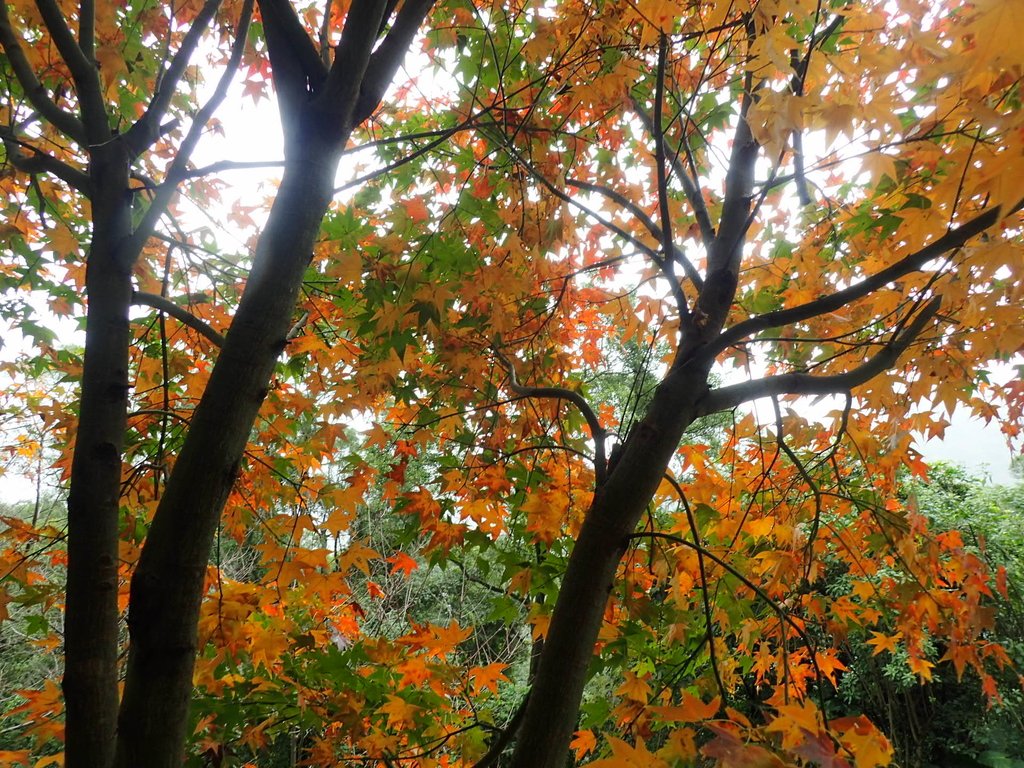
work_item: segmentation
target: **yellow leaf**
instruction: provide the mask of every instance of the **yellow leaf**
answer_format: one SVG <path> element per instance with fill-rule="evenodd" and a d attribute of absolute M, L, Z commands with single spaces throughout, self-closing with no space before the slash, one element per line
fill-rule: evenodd
<path fill-rule="evenodd" d="M 765 537 L 772 532 L 775 524 L 775 518 L 769 517 L 758 518 L 749 520 L 745 526 L 746 530 L 753 538 L 757 539 Z"/>
<path fill-rule="evenodd" d="M 651 689 L 647 683 L 632 672 L 627 671 L 625 675 L 625 680 L 616 691 L 616 695 L 638 702 L 645 703 L 649 700 Z"/>
<path fill-rule="evenodd" d="M 80 245 L 78 238 L 71 231 L 68 227 L 63 224 L 59 223 L 49 232 L 49 247 L 54 253 L 64 256 L 70 256 L 75 254 L 79 251 Z"/>
<path fill-rule="evenodd" d="M 854 759 L 855 768 L 873 768 L 890 765 L 893 755 L 893 750 L 887 738 L 864 715 L 853 718 L 844 718 L 832 721 L 832 728 L 841 734 L 840 743 Z"/>
<path fill-rule="evenodd" d="M 918 676 L 924 681 L 931 681 L 933 676 L 933 669 L 935 664 L 925 659 L 918 657 L 910 657 L 908 661 L 908 665 L 911 671 Z"/>
<path fill-rule="evenodd" d="M 783 747 L 788 749 L 798 746 L 806 740 L 808 735 L 816 737 L 823 727 L 823 721 L 816 705 L 810 699 L 805 701 L 791 704 L 781 704 L 776 707 L 778 716 L 764 729 L 769 732 L 777 732 L 781 734 Z"/>
<path fill-rule="evenodd" d="M 614 737 L 609 737 L 608 742 L 612 750 L 612 756 L 589 764 L 591 768 L 662 768 L 666 765 L 665 761 L 659 759 L 649 751 L 643 741 L 638 739 L 635 746 Z"/>
<path fill-rule="evenodd" d="M 381 556 L 377 551 L 364 545 L 357 541 L 352 541 L 347 549 L 338 558 L 338 567 L 341 572 L 345 572 L 351 568 L 355 568 L 363 572 L 364 574 L 369 575 L 369 561 L 373 559 L 379 559 Z"/>
<path fill-rule="evenodd" d="M 402 728 L 415 725 L 415 717 L 420 708 L 395 695 L 389 695 L 387 698 L 387 703 L 380 707 L 380 712 L 388 715 L 388 728 Z"/>
<path fill-rule="evenodd" d="M 1020 19 L 1024 18 L 1024 0 L 977 0 L 974 5 L 978 12 L 966 31 L 973 35 L 974 48 L 969 54 L 975 61 L 973 69 L 977 71 L 996 65 L 1011 67 L 1015 65 L 1024 65 L 1024 47 L 1020 43 Z"/>
<path fill-rule="evenodd" d="M 877 182 L 881 180 L 883 176 L 887 176 L 893 181 L 897 180 L 898 176 L 896 168 L 896 159 L 893 155 L 888 155 L 880 151 L 872 151 L 863 158 L 862 163 L 864 171 L 870 174 L 872 181 Z"/>
<path fill-rule="evenodd" d="M 874 648 L 873 655 L 877 655 L 884 651 L 895 652 L 899 643 L 903 637 L 903 632 L 898 632 L 893 635 L 887 635 L 873 630 L 871 639 L 867 640 L 867 644 Z"/>

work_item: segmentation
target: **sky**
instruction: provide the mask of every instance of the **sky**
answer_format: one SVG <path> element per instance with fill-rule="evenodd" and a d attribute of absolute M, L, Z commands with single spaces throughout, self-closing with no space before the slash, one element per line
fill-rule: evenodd
<path fill-rule="evenodd" d="M 917 449 L 922 452 L 926 463 L 943 462 L 961 465 L 979 476 L 987 477 L 993 484 L 1011 484 L 1015 479 L 1011 472 L 1012 453 L 997 424 L 993 422 L 987 425 L 980 419 L 972 418 L 962 409 L 957 409 L 943 438 L 916 444 Z"/>

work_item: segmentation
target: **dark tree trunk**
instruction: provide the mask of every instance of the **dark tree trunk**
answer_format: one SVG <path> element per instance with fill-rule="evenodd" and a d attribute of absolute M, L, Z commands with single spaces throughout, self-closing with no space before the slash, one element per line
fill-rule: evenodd
<path fill-rule="evenodd" d="M 683 433 L 697 415 L 697 404 L 706 391 L 707 368 L 694 365 L 674 371 L 659 387 L 644 419 L 633 429 L 618 462 L 597 494 L 578 535 L 558 597 L 511 765 L 515 768 L 563 768 L 578 717 L 579 708 L 592 656 L 617 568 L 634 528 L 653 497 Z"/>
<path fill-rule="evenodd" d="M 79 421 L 73 454 L 68 512 L 68 571 L 65 622 L 65 669 L 63 684 L 66 706 L 66 751 L 68 768 L 92 768 L 109 765 L 113 754 L 118 701 L 117 664 L 119 625 L 117 601 L 118 581 L 119 504 L 122 454 L 126 425 L 130 332 L 131 266 L 120 250 L 131 234 L 127 159 L 113 147 L 95 157 L 90 173 L 94 185 L 93 208 L 94 227 L 86 274 L 87 326 Z"/>
<path fill-rule="evenodd" d="M 183 763 L 193 667 L 197 650 L 197 622 L 214 533 L 275 365 L 284 348 L 291 317 L 322 218 L 331 199 L 338 154 L 308 148 L 288 164 L 265 231 L 258 244 L 253 271 L 203 397 L 191 421 L 189 432 L 160 502 L 131 585 L 129 624 L 131 646 L 118 731 L 117 765 L 123 768 L 176 768 Z"/>
<path fill-rule="evenodd" d="M 116 765 L 120 768 L 179 768 L 184 758 L 193 670 L 197 651 L 197 623 L 212 542 L 223 507 L 240 466 L 249 435 L 285 344 L 301 285 L 323 217 L 332 198 L 337 164 L 354 126 L 372 114 L 434 0 L 405 0 L 382 41 L 374 45 L 394 4 L 383 0 L 353 0 L 331 68 L 325 67 L 288 0 L 261 0 L 260 5 L 285 135 L 285 173 L 267 225 L 258 242 L 253 267 L 243 297 L 157 509 L 132 581 L 129 616 L 130 648 L 124 691 L 118 722 Z"/>

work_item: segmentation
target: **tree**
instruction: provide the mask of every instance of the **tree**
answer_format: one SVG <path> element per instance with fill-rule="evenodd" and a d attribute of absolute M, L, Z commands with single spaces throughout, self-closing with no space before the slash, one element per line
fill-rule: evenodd
<path fill-rule="evenodd" d="M 181 763 L 196 646 L 196 624 L 213 534 L 277 358 L 287 338 L 291 315 L 322 217 L 332 196 L 335 167 L 353 129 L 375 110 L 432 2 L 384 3 L 356 3 L 348 13 L 332 60 L 322 39 L 323 59 L 289 4 L 261 3 L 260 11 L 286 133 L 285 170 L 276 202 L 256 249 L 248 283 L 153 518 L 142 555 L 132 577 L 129 662 L 119 711 L 117 575 L 122 457 L 127 429 L 132 273 L 187 169 L 193 149 L 241 61 L 253 7 L 251 0 L 227 15 L 240 19 L 225 73 L 212 100 L 197 112 L 138 222 L 133 213 L 132 166 L 161 139 L 166 114 L 193 55 L 222 3 L 212 1 L 165 17 L 159 8 L 100 13 L 90 1 L 76 8 L 77 37 L 57 2 L 41 2 L 12 20 L 7 2 L 1 7 L 0 42 L 7 56 L 10 103 L 23 103 L 26 110 L 8 109 L 7 161 L 27 174 L 50 173 L 89 201 L 91 230 L 84 286 L 88 301 L 79 414 L 70 476 L 64 690 L 68 765 L 177 765 Z M 176 48 L 170 56 L 142 56 L 147 34 L 160 34 L 162 26 Z M 122 109 L 137 101 L 143 92 L 143 115 L 121 130 Z M 42 138 L 56 142 L 54 153 L 18 136 L 42 124 Z M 32 60 L 52 46 L 58 55 L 41 80 Z M 134 39 L 124 36 L 124 21 L 146 25 Z M 104 45 L 113 71 L 100 72 Z M 167 26 L 190 24 L 180 39 Z M 64 74 L 70 75 L 74 93 L 64 93 Z"/>
<path fill-rule="evenodd" d="M 64 693 L 68 765 L 177 765 L 182 763 L 196 655 L 199 688 L 224 693 L 219 671 L 244 658 L 246 684 L 279 695 L 290 682 L 315 700 L 318 734 L 308 759 L 432 760 L 448 749 L 488 765 L 514 742 L 513 766 L 554 766 L 608 743 L 607 766 L 708 757 L 885 762 L 886 740 L 863 719 L 826 722 L 815 702 L 844 669 L 834 641 L 853 625 L 874 627 L 877 644 L 904 643 L 911 673 L 930 678 L 927 637 L 950 636 L 950 663 L 983 671 L 1006 656 L 986 640 L 985 579 L 970 572 L 970 554 L 946 538 L 930 542 L 923 519 L 901 506 L 893 484 L 901 462 L 923 471 L 910 446 L 912 431 L 941 432 L 942 420 L 924 404 L 965 402 L 990 419 L 1004 406 L 1008 433 L 1020 428 L 1020 392 L 977 384 L 977 367 L 1020 353 L 1020 66 L 1007 5 L 801 3 L 444 4 L 436 10 L 423 76 L 372 121 L 361 144 L 378 152 L 355 197 L 333 205 L 336 167 L 355 130 L 373 115 L 432 2 L 360 2 L 298 13 L 284 0 L 260 2 L 257 50 L 245 53 L 251 7 L 124 8 L 108 19 L 83 2 L 73 35 L 56 3 L 31 8 L 4 4 L 0 27 L 10 105 L 4 136 L 17 278 L 51 292 L 54 311 L 70 311 L 60 281 L 82 279 L 75 236 L 91 238 L 84 281 L 88 302 L 79 409 L 66 424 L 70 466 Z M 478 709 L 499 691 L 500 670 L 461 662 L 464 626 L 413 625 L 402 637 L 359 638 L 359 610 L 345 575 L 380 557 L 348 528 L 365 493 L 404 516 L 408 540 L 438 564 L 470 561 L 528 616 L 537 654 L 522 710 L 487 745 L 463 735 L 487 724 Z M 235 70 L 247 59 L 250 75 L 271 71 L 285 132 L 284 173 L 236 307 L 237 276 L 170 270 L 171 247 L 190 253 L 202 243 L 179 229 L 170 206 L 179 183 L 198 174 L 188 157 Z M 189 111 L 188 63 L 218 11 L 236 27 L 221 87 L 178 142 L 167 110 Z M 641 366 L 624 408 L 588 399 L 603 358 L 628 341 L 668 355 Z M 229 582 L 206 569 L 218 535 L 244 536 L 255 525 L 267 566 L 259 583 Z M 605 721 L 578 712 L 594 664 L 622 682 Z M 701 416 L 734 413 L 720 456 L 684 435 Z M 131 575 L 124 695 L 118 703 L 118 583 Z M 55 279 L 37 269 L 39 229 L 52 214 L 49 248 L 73 255 Z M 836 397 L 837 411 L 817 422 L 785 405 L 788 396 Z M 361 444 L 344 445 L 341 418 L 371 411 L 377 423 Z M 163 312 L 152 330 L 133 335 L 128 320 L 133 299 Z M 829 566 L 850 572 L 848 595 L 814 589 Z M 189 312 L 167 297 L 170 286 L 217 301 Z M 704 672 L 684 691 L 653 660 Z M 147 37 L 190 23 L 163 58 Z M 360 452 L 390 445 L 395 462 L 380 472 Z M 341 702 L 319 698 L 332 681 L 352 693 Z M 282 637 L 303 651 L 290 667 L 281 660 Z M 74 353 L 40 342 L 58 367 Z M 344 482 L 327 482 L 325 465 L 346 468 Z M 743 404 L 769 400 L 768 422 Z M 19 528 L 12 563 L 34 534 Z M 413 456 L 434 473 L 406 477 Z M 748 713 L 725 706 L 745 689 Z M 392 553 L 392 568 L 408 574 L 414 565 Z M 40 179 L 53 175 L 79 197 Z"/>
<path fill-rule="evenodd" d="M 979 697 L 974 673 L 948 667 L 936 670 L 936 678 L 923 686 L 907 669 L 901 647 L 888 652 L 864 642 L 869 636 L 851 637 L 850 671 L 843 676 L 836 702 L 841 710 L 868 713 L 876 722 L 885 723 L 900 765 L 984 765 L 1013 764 L 1023 756 L 1019 744 L 1021 693 L 1007 680 L 999 681 L 1000 698 L 994 701 Z M 984 560 L 990 571 L 999 574 L 996 590 L 984 601 L 997 609 L 997 619 L 988 636 L 1002 645 L 1015 663 L 1003 673 L 1013 678 L 1020 665 L 1020 580 L 1019 543 L 1024 519 L 1021 515 L 1021 486 L 992 486 L 958 467 L 940 464 L 930 469 L 927 483 L 919 479 L 906 484 L 906 490 L 940 536 L 955 539 L 961 537 L 970 551 Z M 945 653 L 943 638 L 934 639 L 932 657 L 937 659 Z"/>

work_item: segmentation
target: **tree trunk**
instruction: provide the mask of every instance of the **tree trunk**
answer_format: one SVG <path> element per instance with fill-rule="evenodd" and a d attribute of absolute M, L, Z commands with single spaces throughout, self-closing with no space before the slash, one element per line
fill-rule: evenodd
<path fill-rule="evenodd" d="M 383 95 L 434 0 L 405 0 L 388 27 L 384 22 L 396 6 L 387 0 L 357 0 L 351 4 L 332 65 L 327 69 L 288 0 L 261 0 L 260 5 L 285 136 L 283 179 L 265 229 L 258 242 L 252 270 L 240 304 L 153 519 L 131 586 L 129 619 L 130 645 L 124 692 L 119 715 L 115 765 L 121 768 L 178 768 L 183 763 L 198 632 L 197 625 L 212 542 L 222 510 L 240 466 L 249 435 L 285 344 L 301 285 L 323 217 L 332 198 L 337 166 L 354 126 L 371 115 Z"/>
<path fill-rule="evenodd" d="M 661 383 L 643 420 L 632 430 L 619 461 L 597 492 L 574 547 L 552 616 L 519 738 L 512 760 L 512 768 L 563 768 L 576 723 L 588 671 L 619 561 L 625 551 L 629 537 L 653 497 L 683 433 L 696 416 L 698 401 L 706 391 L 706 367 L 692 365 L 679 368 Z"/>
<path fill-rule="evenodd" d="M 117 672 L 119 624 L 117 600 L 118 588 L 119 497 L 122 474 L 121 459 L 126 429 L 130 332 L 131 267 L 119 250 L 131 233 L 127 159 L 113 144 L 107 152 L 95 152 L 90 174 L 93 185 L 93 232 L 86 277 L 87 325 L 79 420 L 75 441 L 68 506 L 68 555 L 65 621 L 65 671 L 62 683 L 66 710 L 66 751 L 68 768 L 92 768 L 109 765 L 113 755 L 118 701 Z"/>
<path fill-rule="evenodd" d="M 248 438 L 277 361 L 284 348 L 296 301 L 323 215 L 331 199 L 339 152 L 335 149 L 318 150 L 312 141 L 285 155 L 290 158 L 265 231 L 258 244 L 252 273 L 203 397 L 193 417 L 182 451 L 177 459 L 152 524 L 131 585 L 129 625 L 131 644 L 118 732 L 117 767 L 176 768 L 183 763 L 194 662 L 197 651 L 197 624 L 211 546 L 220 514 L 238 470 Z"/>

